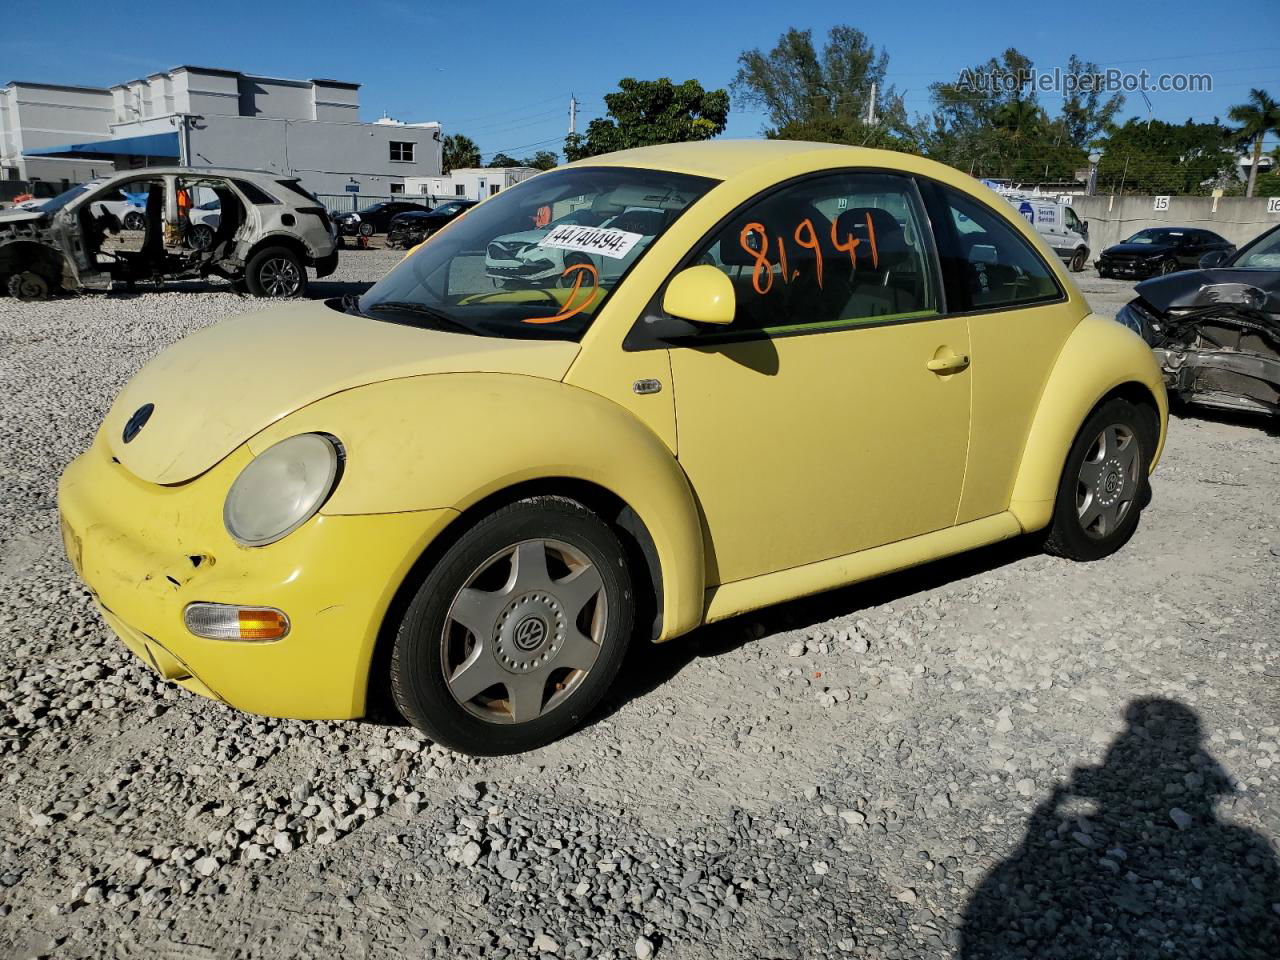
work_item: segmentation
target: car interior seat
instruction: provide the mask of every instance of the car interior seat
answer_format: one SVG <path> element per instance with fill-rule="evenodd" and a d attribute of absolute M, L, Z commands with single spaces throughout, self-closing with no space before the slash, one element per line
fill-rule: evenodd
<path fill-rule="evenodd" d="M 855 207 L 842 212 L 836 222 L 836 235 L 841 238 L 851 237 L 856 243 L 851 264 L 847 252 L 840 252 L 849 271 L 849 295 L 840 316 L 847 319 L 869 318 L 914 312 L 921 309 L 921 277 L 914 267 L 914 252 L 907 242 L 903 227 L 893 215 L 884 209 L 868 207 Z"/>

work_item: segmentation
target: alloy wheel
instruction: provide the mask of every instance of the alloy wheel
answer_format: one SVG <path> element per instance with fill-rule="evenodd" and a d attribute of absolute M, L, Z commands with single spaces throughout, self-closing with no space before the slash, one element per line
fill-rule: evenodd
<path fill-rule="evenodd" d="M 294 261 L 284 257 L 270 259 L 261 265 L 259 277 L 261 286 L 270 297 L 286 297 L 295 295 L 300 286 L 300 269 Z"/>
<path fill-rule="evenodd" d="M 1076 497 L 1077 516 L 1085 533 L 1092 538 L 1100 539 L 1112 533 L 1118 528 L 1133 506 L 1139 490 L 1140 446 L 1136 436 L 1128 426 L 1114 424 L 1103 429 L 1090 446 L 1078 474 Z"/>
<path fill-rule="evenodd" d="M 608 617 L 607 597 L 600 572 L 583 552 L 558 540 L 534 539 L 520 542 L 493 555 L 474 571 L 452 601 L 441 636 L 443 669 L 448 689 L 458 703 L 471 714 L 492 723 L 528 723 L 557 708 L 579 688 L 599 657 Z"/>

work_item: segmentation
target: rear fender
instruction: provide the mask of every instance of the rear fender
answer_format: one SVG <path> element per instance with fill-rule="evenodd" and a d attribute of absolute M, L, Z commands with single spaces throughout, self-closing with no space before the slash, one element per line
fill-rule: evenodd
<path fill-rule="evenodd" d="M 1010 509 L 1026 532 L 1046 527 L 1051 520 L 1064 463 L 1079 429 L 1092 410 L 1110 393 L 1137 388 L 1145 390 L 1158 411 L 1159 437 L 1150 468 L 1154 470 L 1163 449 L 1166 435 L 1168 406 L 1162 375 L 1149 347 L 1136 333 L 1109 318 L 1091 313 L 1073 330 L 1058 357 L 1041 396 L 1015 480 Z"/>

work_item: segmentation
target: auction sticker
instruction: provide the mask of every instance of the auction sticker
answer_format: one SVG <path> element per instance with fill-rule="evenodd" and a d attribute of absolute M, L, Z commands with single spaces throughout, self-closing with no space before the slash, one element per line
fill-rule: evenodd
<path fill-rule="evenodd" d="M 621 259 L 643 238 L 643 234 L 608 228 L 603 228 L 575 225 L 563 225 L 553 230 L 539 242 L 539 246 L 597 254 L 615 259 Z"/>

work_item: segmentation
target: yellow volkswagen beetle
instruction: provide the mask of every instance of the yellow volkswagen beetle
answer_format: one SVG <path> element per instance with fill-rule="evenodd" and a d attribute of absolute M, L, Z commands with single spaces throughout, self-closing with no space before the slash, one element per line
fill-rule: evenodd
<path fill-rule="evenodd" d="M 1124 326 L 1092 313 L 1052 252 L 1004 200 L 952 169 L 909 155 L 816 143 L 719 141 L 621 151 L 548 172 L 494 196 L 417 249 L 362 297 L 288 305 L 223 322 L 163 351 L 121 392 L 90 449 L 66 469 L 59 491 L 67 553 L 122 641 L 167 679 L 246 711 L 295 718 L 355 718 L 384 689 L 409 721 L 446 746 L 476 754 L 515 752 L 549 742 L 577 725 L 615 680 L 631 637 L 662 643 L 718 619 L 1035 531 L 1054 553 L 1084 561 L 1118 549 L 1134 531 L 1164 439 L 1167 407 L 1161 374 L 1144 342 Z"/>

